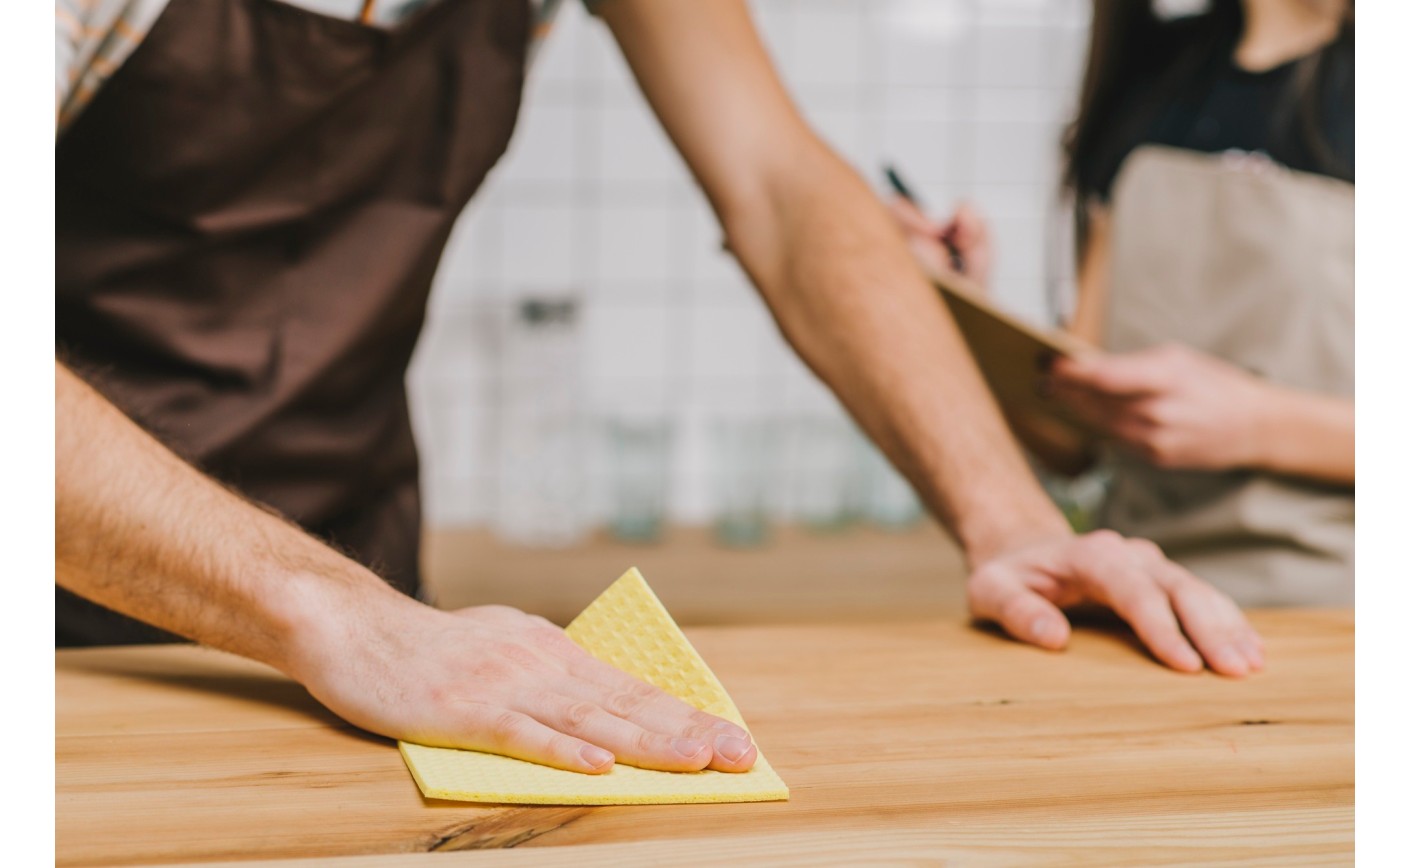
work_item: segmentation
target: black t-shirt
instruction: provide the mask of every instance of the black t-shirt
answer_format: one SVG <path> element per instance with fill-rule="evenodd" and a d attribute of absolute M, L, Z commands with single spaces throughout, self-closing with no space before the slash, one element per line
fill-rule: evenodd
<path fill-rule="evenodd" d="M 1316 136 L 1311 134 L 1297 104 L 1299 58 L 1267 71 L 1251 72 L 1235 64 L 1233 42 L 1221 45 L 1200 71 L 1170 96 L 1158 96 L 1155 82 L 1139 83 L 1130 88 L 1121 101 L 1123 111 L 1149 111 L 1150 99 L 1161 99 L 1166 103 L 1124 143 L 1118 159 L 1096 178 L 1095 192 L 1105 200 L 1123 161 L 1140 144 L 1158 144 L 1207 153 L 1230 151 L 1260 152 L 1289 168 L 1354 180 L 1354 59 L 1349 51 L 1327 49 L 1320 61 L 1325 66 L 1317 93 Z"/>

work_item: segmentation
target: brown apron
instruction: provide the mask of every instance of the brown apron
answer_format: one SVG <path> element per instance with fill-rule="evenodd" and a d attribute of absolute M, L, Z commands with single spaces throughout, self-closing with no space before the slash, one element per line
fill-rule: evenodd
<path fill-rule="evenodd" d="M 1113 351 L 1125 352 L 1176 341 L 1233 363 L 1286 387 L 1351 398 L 1354 394 L 1354 185 L 1343 181 L 1287 169 L 1250 156 L 1213 155 L 1148 145 L 1129 156 L 1113 188 L 1111 286 L 1104 343 Z M 1152 539 L 1176 560 L 1247 605 L 1350 605 L 1354 596 L 1354 489 L 1251 471 L 1204 472 L 1163 470 L 1112 452 L 1113 488 L 1104 509 L 1104 524 L 1123 533 Z"/>
<path fill-rule="evenodd" d="M 437 263 L 455 219 L 507 145 L 518 110 L 530 24 L 527 0 L 443 0 L 428 4 L 397 29 L 386 30 L 318 14 L 275 0 L 171 0 L 144 41 L 61 137 L 56 148 L 56 348 L 60 356 L 125 412 L 194 465 L 333 543 L 407 593 L 419 591 L 419 470 L 403 382 Z M 57 644 L 104 644 L 164 639 L 170 636 L 57 589 Z"/>

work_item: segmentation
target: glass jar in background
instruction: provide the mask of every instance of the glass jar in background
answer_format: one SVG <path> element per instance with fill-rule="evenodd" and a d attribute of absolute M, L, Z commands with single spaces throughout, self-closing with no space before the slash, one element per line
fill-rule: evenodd
<path fill-rule="evenodd" d="M 766 415 L 739 415 L 716 418 L 710 426 L 709 466 L 713 485 L 715 538 L 723 545 L 731 547 L 750 547 L 765 544 L 770 536 L 769 510 L 778 479 L 778 421 Z"/>
<path fill-rule="evenodd" d="M 671 417 L 664 412 L 618 412 L 608 417 L 604 425 L 609 495 L 609 529 L 616 538 L 630 542 L 647 543 L 659 540 L 664 530 L 669 500 L 669 485 L 674 429 Z"/>
<path fill-rule="evenodd" d="M 869 522 L 887 531 L 905 531 L 917 525 L 925 515 L 924 507 L 910 484 L 892 465 L 882 452 L 867 438 L 859 437 L 859 447 L 864 482 L 863 493 L 863 513 Z"/>
<path fill-rule="evenodd" d="M 831 533 L 843 530 L 855 520 L 860 507 L 862 479 L 857 443 L 859 436 L 851 422 L 839 413 L 795 417 L 789 420 L 786 435 L 786 454 L 788 513 L 791 519 L 814 532 Z"/>
<path fill-rule="evenodd" d="M 587 485 L 581 384 L 582 354 L 578 301 L 572 294 L 523 298 L 510 306 L 503 333 L 498 456 L 498 495 L 493 524 L 497 534 L 507 541 L 529 546 L 564 547 L 580 541 L 587 535 L 591 521 L 584 503 Z"/>

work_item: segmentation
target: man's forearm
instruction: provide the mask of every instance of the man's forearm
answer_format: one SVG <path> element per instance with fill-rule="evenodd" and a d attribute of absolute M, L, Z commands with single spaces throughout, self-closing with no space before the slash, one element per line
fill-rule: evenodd
<path fill-rule="evenodd" d="M 722 216 L 731 246 L 764 295 L 786 335 L 812 369 L 836 392 L 866 431 L 909 478 L 940 519 L 956 533 L 973 562 L 1031 540 L 1066 532 L 1066 524 L 1033 478 L 943 303 L 912 261 L 899 234 L 881 206 L 853 171 L 820 145 L 801 146 L 785 171 L 776 171 L 772 187 L 760 192 L 751 207 L 728 210 Z"/>
<path fill-rule="evenodd" d="M 369 572 L 285 521 L 252 505 L 195 470 L 157 442 L 64 366 L 56 362 L 56 580 L 59 585 L 113 609 L 178 634 L 290 670 L 305 611 L 317 609 L 310 597 L 349 594 L 397 594 Z"/>

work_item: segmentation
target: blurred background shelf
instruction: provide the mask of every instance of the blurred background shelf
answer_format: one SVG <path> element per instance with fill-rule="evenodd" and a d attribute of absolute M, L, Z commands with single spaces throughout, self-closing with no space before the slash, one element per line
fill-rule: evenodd
<path fill-rule="evenodd" d="M 627 568 L 637 566 L 679 622 L 688 625 L 955 616 L 964 612 L 962 557 L 950 537 L 928 520 L 907 531 L 895 532 L 861 526 L 830 534 L 788 526 L 774 528 L 770 542 L 762 547 L 733 549 L 720 546 L 709 527 L 671 526 L 658 544 L 631 545 L 599 532 L 580 545 L 557 549 L 529 548 L 504 543 L 487 529 L 440 529 L 429 532 L 424 557 L 427 581 L 439 606 L 449 608 L 491 603 L 511 605 L 565 624 Z"/>

